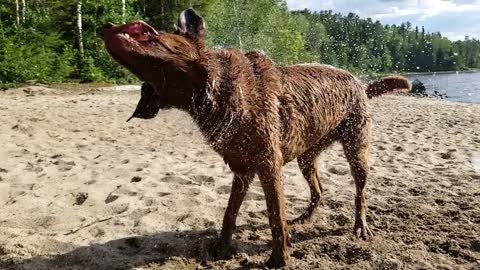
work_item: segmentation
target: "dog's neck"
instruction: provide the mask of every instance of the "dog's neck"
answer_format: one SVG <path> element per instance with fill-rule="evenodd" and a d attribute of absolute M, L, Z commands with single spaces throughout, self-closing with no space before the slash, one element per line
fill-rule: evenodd
<path fill-rule="evenodd" d="M 195 64 L 190 65 L 189 71 L 180 73 L 173 69 L 161 70 L 160 75 L 153 84 L 156 88 L 161 90 L 165 104 L 164 108 L 173 107 L 188 112 L 196 123 L 207 140 L 215 149 L 220 149 L 222 145 L 229 142 L 241 127 L 246 115 L 250 109 L 248 98 L 249 93 L 243 93 L 252 88 L 250 84 L 255 80 L 249 61 L 240 50 L 225 49 L 217 52 L 206 50 L 204 52 Z"/>
<path fill-rule="evenodd" d="M 221 149 L 223 145 L 229 142 L 237 133 L 244 119 L 246 107 L 244 105 L 246 101 L 243 96 L 242 91 L 234 81 L 238 81 L 239 70 L 234 67 L 227 53 L 207 51 L 199 62 L 199 77 L 200 81 L 195 83 L 196 87 L 191 93 L 190 103 L 187 110 L 194 120 L 209 143 L 216 149 Z"/>

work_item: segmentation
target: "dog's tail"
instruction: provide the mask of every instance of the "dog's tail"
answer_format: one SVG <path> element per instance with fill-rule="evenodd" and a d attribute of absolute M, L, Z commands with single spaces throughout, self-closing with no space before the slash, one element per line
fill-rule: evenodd
<path fill-rule="evenodd" d="M 405 77 L 399 76 L 389 76 L 373 82 L 368 85 L 366 92 L 368 98 L 371 98 L 382 95 L 389 92 L 393 92 L 394 90 L 401 91 L 410 91 L 411 85 L 409 81 Z"/>

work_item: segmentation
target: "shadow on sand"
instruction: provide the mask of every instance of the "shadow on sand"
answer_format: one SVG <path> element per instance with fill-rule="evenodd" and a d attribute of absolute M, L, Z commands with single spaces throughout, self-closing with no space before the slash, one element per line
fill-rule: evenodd
<path fill-rule="evenodd" d="M 48 269 L 117 270 L 131 269 L 152 264 L 164 265 L 167 270 L 170 263 L 172 269 L 183 268 L 194 269 L 201 266 L 208 270 L 208 263 L 217 260 L 208 253 L 217 236 L 217 230 L 190 230 L 184 231 L 163 232 L 151 235 L 130 237 L 118 239 L 99 244 L 78 247 L 63 254 L 44 256 L 37 256 L 27 259 L 23 258 L 0 261 L 0 269 L 24 270 L 31 269 L 39 270 Z M 270 244 L 260 240 L 256 237 L 245 237 L 248 239 L 235 241 L 236 253 L 251 256 L 261 255 L 260 261 L 267 259 L 270 252 Z M 346 231 L 337 229 L 312 232 L 297 232 L 292 237 L 292 243 L 303 242 L 317 237 L 339 235 Z M 233 259 L 238 259 L 239 263 L 238 269 L 263 268 L 261 262 L 247 260 L 234 254 Z M 241 225 L 237 231 L 250 232 L 254 235 L 260 230 L 262 234 L 269 230 L 267 225 L 254 226 L 250 225 Z"/>

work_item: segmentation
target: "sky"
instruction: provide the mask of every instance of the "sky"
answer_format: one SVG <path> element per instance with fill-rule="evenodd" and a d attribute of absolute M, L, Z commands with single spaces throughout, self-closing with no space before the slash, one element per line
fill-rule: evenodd
<path fill-rule="evenodd" d="M 413 26 L 424 26 L 427 32 L 440 32 L 445 36 L 453 40 L 463 40 L 465 36 L 480 39 L 480 0 L 287 0 L 290 10 L 307 9 L 318 11 L 323 10 L 332 10 L 335 12 L 339 12 L 345 15 L 351 12 L 358 14 L 362 18 L 370 17 L 375 20 L 379 20 L 385 24 L 399 24 L 403 22 L 410 21 Z"/>

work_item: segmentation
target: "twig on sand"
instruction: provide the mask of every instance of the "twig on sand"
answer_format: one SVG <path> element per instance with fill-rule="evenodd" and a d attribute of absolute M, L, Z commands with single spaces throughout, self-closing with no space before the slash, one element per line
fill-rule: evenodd
<path fill-rule="evenodd" d="M 87 223 L 83 224 L 82 225 L 71 230 L 64 234 L 65 235 L 70 235 L 75 233 L 83 229 L 91 226 L 95 224 L 107 221 L 112 219 L 116 217 L 121 217 L 118 215 L 112 215 L 114 216 L 102 217 L 101 217 Z"/>

